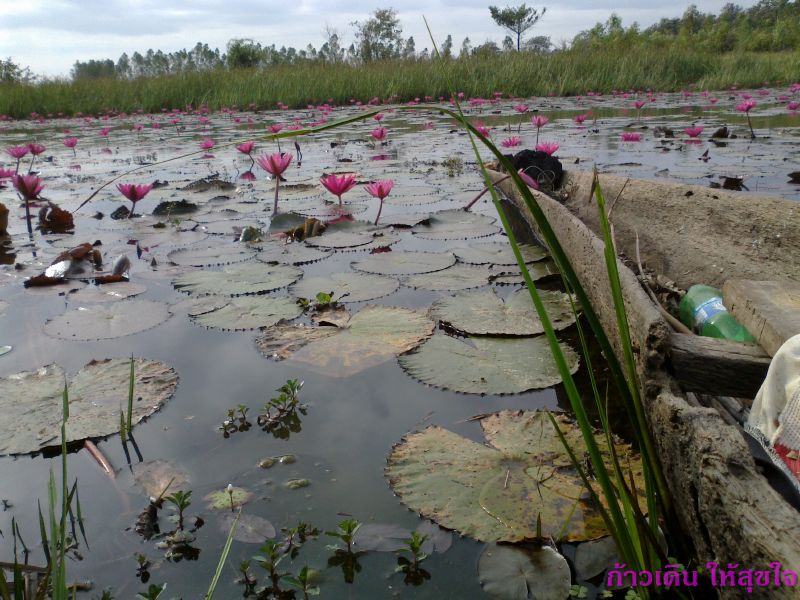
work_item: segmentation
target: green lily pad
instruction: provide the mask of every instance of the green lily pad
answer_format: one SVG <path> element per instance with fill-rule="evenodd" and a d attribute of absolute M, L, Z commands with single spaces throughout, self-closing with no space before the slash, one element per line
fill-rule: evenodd
<path fill-rule="evenodd" d="M 399 251 L 395 251 L 367 256 L 361 260 L 351 263 L 351 267 L 359 271 L 382 275 L 407 275 L 440 271 L 455 264 L 456 260 L 454 255 L 450 253 L 434 253 Z"/>
<path fill-rule="evenodd" d="M 194 317 L 216 310 L 225 306 L 231 302 L 231 298 L 226 296 L 190 296 L 190 297 L 170 305 L 170 311 L 174 314 L 181 314 L 185 312 L 189 317 Z"/>
<path fill-rule="evenodd" d="M 511 411 L 506 410 L 488 416 L 480 421 L 487 444 L 478 443 L 436 426 L 406 435 L 390 454 L 386 474 L 394 491 L 407 507 L 444 527 L 485 542 L 517 542 L 536 539 L 539 521 L 542 537 L 574 541 L 594 539 L 607 534 L 603 520 L 586 490 L 547 414 L 540 411 Z M 643 490 L 641 462 L 626 444 L 614 441 L 621 464 L 631 469 L 638 490 Z M 554 415 L 559 427 L 577 456 L 583 456 L 585 445 L 579 429 L 563 415 Z M 606 448 L 603 432 L 595 434 L 601 449 Z M 610 469 L 610 453 L 601 450 Z M 593 484 L 601 497 L 598 484 Z"/>
<path fill-rule="evenodd" d="M 487 285 L 492 273 L 488 266 L 460 264 L 458 263 L 448 268 L 440 271 L 409 276 L 402 279 L 403 284 L 409 287 L 426 289 L 434 291 L 456 291 L 479 287 Z"/>
<path fill-rule="evenodd" d="M 570 596 L 571 576 L 569 567 L 565 558 L 549 546 L 532 549 L 500 545 L 487 545 L 481 554 L 478 565 L 478 574 L 483 590 L 497 600 L 564 600 Z"/>
<path fill-rule="evenodd" d="M 344 327 L 327 326 L 313 327 L 281 325 L 268 329 L 256 342 L 258 349 L 267 357 L 279 360 L 286 358 L 305 364 L 313 371 L 332 377 L 346 377 L 382 363 L 417 346 L 420 342 L 432 334 L 434 326 L 432 322 L 419 312 L 404 308 L 367 305 L 352 317 Z"/>
<path fill-rule="evenodd" d="M 413 351 L 400 357 L 400 364 L 409 375 L 429 385 L 464 393 L 495 394 L 518 393 L 534 389 L 543 389 L 562 382 L 546 338 L 542 336 L 527 338 L 491 338 L 479 337 L 459 339 L 444 335 L 436 335 Z M 579 362 L 578 355 L 562 342 L 562 349 L 573 373 L 577 371 Z"/>
<path fill-rule="evenodd" d="M 272 264 L 300 265 L 315 262 L 326 258 L 332 254 L 332 251 L 319 249 L 310 247 L 302 243 L 291 243 L 287 244 L 280 242 L 271 241 L 266 243 L 261 247 L 261 251 L 256 256 L 257 260 L 265 263 Z"/>
<path fill-rule="evenodd" d="M 330 293 L 334 301 L 341 302 L 361 302 L 385 296 L 392 293 L 398 289 L 399 284 L 396 279 L 377 275 L 348 272 L 334 273 L 329 276 L 305 278 L 292 286 L 289 291 L 296 297 L 314 299 L 319 292 Z"/>
<path fill-rule="evenodd" d="M 435 552 L 440 553 L 444 553 L 451 547 L 453 539 L 452 532 L 444 529 L 432 521 L 425 520 L 416 528 L 416 532 L 427 537 L 426 538 L 421 548 L 424 553 L 429 555 Z"/>
<path fill-rule="evenodd" d="M 190 248 L 177 250 L 170 252 L 167 256 L 168 260 L 173 263 L 178 265 L 203 267 L 208 266 L 219 266 L 246 261 L 255 254 L 254 250 L 240 244 L 232 243 L 231 244 L 214 246 L 201 248 Z"/>
<path fill-rule="evenodd" d="M 0 379 L 0 412 L 7 417 L 0 426 L 0 454 L 24 454 L 59 445 L 62 410 L 62 397 L 66 375 L 58 365 L 49 365 L 32 372 L 22 372 Z M 69 384 L 70 413 L 66 431 L 68 442 L 105 437 L 119 432 L 121 410 L 127 410 L 128 388 L 130 369 L 130 359 L 106 359 L 88 363 L 74 376 Z M 137 358 L 134 362 L 135 381 L 132 423 L 136 424 L 159 409 L 173 395 L 179 378 L 172 368 L 160 362 Z"/>
<path fill-rule="evenodd" d="M 412 232 L 423 239 L 436 240 L 448 240 L 484 237 L 500 232 L 500 228 L 494 225 L 495 219 L 484 215 L 477 214 L 459 209 L 453 209 L 438 212 L 433 214 L 428 222 L 419 224 L 412 228 Z"/>
<path fill-rule="evenodd" d="M 147 287 L 143 284 L 132 282 L 116 282 L 99 285 L 89 285 L 69 294 L 68 298 L 71 303 L 81 305 L 79 304 L 110 302 L 120 300 L 140 294 L 146 291 Z"/>
<path fill-rule="evenodd" d="M 253 499 L 254 495 L 252 492 L 240 487 L 233 487 L 229 494 L 227 488 L 211 492 L 203 498 L 208 504 L 208 508 L 214 510 L 229 510 L 239 508 Z"/>
<path fill-rule="evenodd" d="M 233 298 L 228 304 L 218 309 L 206 312 L 192 317 L 193 322 L 199 325 L 211 328 L 239 331 L 263 328 L 274 325 L 282 321 L 294 319 L 301 315 L 303 311 L 293 300 L 284 297 L 276 298 L 271 297 L 249 296 Z"/>
<path fill-rule="evenodd" d="M 620 561 L 617 549 L 613 537 L 609 536 L 600 539 L 588 541 L 577 546 L 575 553 L 574 564 L 576 573 L 580 580 L 588 580 L 593 578 Z"/>
<path fill-rule="evenodd" d="M 208 234 L 222 236 L 231 236 L 240 233 L 243 228 L 252 227 L 256 229 L 260 229 L 264 227 L 264 222 L 250 218 L 239 218 L 237 219 L 225 219 L 206 223 L 201 226 L 200 230 Z"/>
<path fill-rule="evenodd" d="M 394 552 L 408 547 L 407 540 L 412 536 L 409 530 L 393 524 L 373 523 L 364 523 L 359 526 L 354 535 L 353 540 L 353 545 L 356 551 L 367 551 Z"/>
<path fill-rule="evenodd" d="M 317 247 L 329 249 L 336 249 L 351 248 L 366 245 L 373 241 L 373 237 L 370 233 L 362 232 L 339 231 L 331 233 L 326 232 L 319 236 L 311 237 L 306 240 L 306 244 L 313 247 Z"/>
<path fill-rule="evenodd" d="M 459 294 L 435 302 L 430 308 L 429 315 L 436 321 L 442 321 L 458 331 L 475 335 L 495 335 L 528 336 L 542 334 L 544 330 L 534 307 L 527 288 L 523 288 L 512 292 L 505 301 L 491 289 Z M 568 295 L 558 291 L 539 290 L 539 293 L 555 330 L 566 328 L 575 322 Z"/>
<path fill-rule="evenodd" d="M 381 224 L 386 225 L 409 228 L 421 223 L 428 221 L 431 217 L 431 213 L 413 213 L 407 214 L 404 213 L 400 214 L 389 214 L 381 216 Z"/>
<path fill-rule="evenodd" d="M 267 293 L 290 285 L 302 276 L 302 270 L 296 267 L 284 265 L 268 265 L 258 262 L 227 267 L 222 271 L 199 271 L 185 274 L 173 280 L 173 286 L 182 291 L 200 295 L 222 295 L 235 296 Z"/>
<path fill-rule="evenodd" d="M 545 260 L 527 265 L 528 272 L 534 281 L 554 276 L 558 276 L 559 272 L 555 264 L 552 260 Z M 524 285 L 525 282 L 521 272 L 518 268 L 505 268 L 500 271 L 496 271 L 497 274 L 490 277 L 493 284 L 500 285 Z"/>
<path fill-rule="evenodd" d="M 509 243 L 491 242 L 475 242 L 464 248 L 457 248 L 452 251 L 460 261 L 472 264 L 517 265 L 516 258 Z M 522 243 L 519 248 L 526 263 L 535 262 L 548 256 L 547 252 L 541 247 Z"/>
<path fill-rule="evenodd" d="M 164 322 L 170 315 L 168 308 L 164 303 L 138 299 L 93 305 L 69 310 L 50 320 L 44 325 L 44 332 L 52 337 L 68 340 L 83 341 L 118 338 L 150 329 Z"/>
<path fill-rule="evenodd" d="M 275 528 L 271 522 L 259 516 L 248 514 L 240 514 L 236 530 L 232 538 L 239 542 L 257 544 L 264 544 L 267 540 L 275 537 L 277 532 Z M 222 533 L 227 534 L 230 530 L 236 517 L 236 513 L 229 511 L 220 516 L 218 522 L 219 528 Z M 230 498 L 228 498 L 228 509 L 230 506 Z"/>

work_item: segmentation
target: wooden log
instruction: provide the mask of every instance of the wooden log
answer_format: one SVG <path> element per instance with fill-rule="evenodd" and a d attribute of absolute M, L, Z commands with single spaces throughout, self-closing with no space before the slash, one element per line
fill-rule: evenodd
<path fill-rule="evenodd" d="M 675 378 L 684 391 L 736 397 L 754 397 L 765 378 L 771 359 L 759 346 L 688 334 L 674 333 L 671 336 L 671 347 L 670 364 Z"/>

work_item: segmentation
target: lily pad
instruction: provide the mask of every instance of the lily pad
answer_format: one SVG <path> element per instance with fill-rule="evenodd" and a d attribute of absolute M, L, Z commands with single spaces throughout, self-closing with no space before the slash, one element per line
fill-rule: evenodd
<path fill-rule="evenodd" d="M 44 332 L 53 337 L 69 340 L 82 341 L 118 338 L 150 329 L 164 322 L 171 315 L 165 303 L 146 300 L 134 299 L 73 309 L 51 319 L 44 325 Z"/>
<path fill-rule="evenodd" d="M 175 264 L 185 266 L 195 266 L 199 267 L 224 265 L 246 261 L 256 253 L 253 250 L 240 244 L 230 244 L 199 248 L 193 248 L 176 250 L 171 252 L 167 255 L 168 260 Z"/>
<path fill-rule="evenodd" d="M 457 248 L 452 251 L 460 261 L 472 264 L 517 265 L 516 258 L 509 243 L 491 242 L 475 242 L 464 248 Z M 547 252 L 542 247 L 526 244 L 521 244 L 520 249 L 526 263 L 542 260 L 548 256 Z"/>
<path fill-rule="evenodd" d="M 393 524 L 371 523 L 360 524 L 354 535 L 353 544 L 356 551 L 365 551 L 394 552 L 408 547 L 406 541 L 412 536 L 409 530 Z"/>
<path fill-rule="evenodd" d="M 314 299 L 319 292 L 330 293 L 336 302 L 358 302 L 370 300 L 391 294 L 398 289 L 399 284 L 396 279 L 377 275 L 348 272 L 332 274 L 326 277 L 319 277 L 305 278 L 292 286 L 289 291 L 296 297 Z"/>
<path fill-rule="evenodd" d="M 554 262 L 550 260 L 545 260 L 527 265 L 528 272 L 534 281 L 554 276 L 558 276 L 559 272 Z M 499 285 L 524 285 L 525 281 L 520 270 L 516 269 L 509 269 L 500 271 L 491 277 L 492 283 Z"/>
<path fill-rule="evenodd" d="M 336 249 L 356 247 L 365 245 L 373 241 L 373 235 L 363 232 L 337 231 L 339 232 L 325 233 L 319 236 L 308 238 L 306 244 L 313 247 L 318 247 L 330 249 Z"/>
<path fill-rule="evenodd" d="M 251 492 L 241 487 L 233 487 L 229 493 L 227 488 L 211 492 L 204 497 L 208 504 L 208 508 L 214 510 L 226 510 L 231 511 L 231 508 L 236 509 L 251 501 L 255 495 Z"/>
<path fill-rule="evenodd" d="M 435 523 L 426 519 L 417 527 L 416 532 L 427 537 L 426 538 L 421 548 L 424 553 L 429 555 L 435 552 L 440 553 L 444 553 L 451 547 L 453 538 L 452 532 L 445 530 Z"/>
<path fill-rule="evenodd" d="M 574 562 L 576 573 L 580 580 L 588 580 L 593 578 L 619 562 L 619 555 L 615 543 L 612 536 L 608 536 L 597 540 L 588 541 L 581 544 L 576 548 Z"/>
<path fill-rule="evenodd" d="M 132 467 L 134 482 L 147 496 L 156 498 L 166 490 L 166 496 L 178 490 L 186 489 L 190 481 L 188 474 L 181 468 L 166 460 L 157 459 L 140 463 L 136 463 Z"/>
<path fill-rule="evenodd" d="M 268 265 L 258 262 L 227 267 L 222 271 L 199 271 L 185 274 L 173 280 L 173 286 L 182 291 L 200 295 L 222 295 L 235 296 L 267 293 L 287 286 L 293 283 L 302 276 L 302 270 L 293 266 L 281 265 Z"/>
<path fill-rule="evenodd" d="M 252 227 L 256 229 L 260 229 L 264 227 L 265 223 L 254 219 L 223 219 L 206 223 L 201 226 L 200 231 L 213 235 L 230 236 L 237 234 L 246 227 Z"/>
<path fill-rule="evenodd" d="M 386 474 L 394 491 L 408 508 L 445 527 L 482 541 L 520 542 L 537 538 L 537 522 L 541 523 L 542 537 L 573 541 L 594 539 L 607 534 L 603 520 L 592 501 L 553 427 L 548 414 L 537 411 L 506 411 L 491 414 L 480 422 L 488 444 L 481 444 L 436 426 L 406 435 L 390 454 Z M 630 465 L 638 491 L 643 489 L 641 463 L 627 444 L 614 441 L 621 465 Z M 554 415 L 559 427 L 577 456 L 583 456 L 585 445 L 579 429 L 562 415 Z M 606 448 L 604 435 L 597 432 L 596 437 L 601 448 Z M 604 459 L 610 467 L 610 454 L 602 449 Z"/>
<path fill-rule="evenodd" d="M 237 297 L 221 308 L 203 313 L 192 317 L 193 322 L 202 326 L 227 330 L 248 330 L 268 327 L 285 320 L 291 320 L 301 315 L 303 311 L 293 300 L 283 297 L 279 298 L 255 296 L 257 297 Z"/>
<path fill-rule="evenodd" d="M 181 314 L 185 312 L 188 316 L 193 317 L 198 316 L 216 310 L 225 306 L 231 302 L 231 298 L 226 296 L 206 296 L 196 297 L 192 296 L 174 304 L 170 305 L 170 311 L 174 314 Z"/>
<path fill-rule="evenodd" d="M 531 336 L 543 333 L 544 329 L 534 307 L 527 288 L 523 288 L 512 292 L 505 301 L 492 289 L 460 294 L 437 301 L 430 308 L 429 315 L 436 321 L 442 321 L 457 330 L 468 334 L 487 335 Z M 555 330 L 564 329 L 575 322 L 568 295 L 558 291 L 539 290 L 539 293 Z"/>
<path fill-rule="evenodd" d="M 428 340 L 413 352 L 400 357 L 400 364 L 409 375 L 429 385 L 464 393 L 493 394 L 519 393 L 534 389 L 543 389 L 562 382 L 546 338 L 542 336 L 527 338 L 491 338 L 479 337 L 459 339 L 444 335 L 437 335 Z M 573 373 L 577 371 L 579 362 L 578 355 L 562 342 L 562 349 Z"/>
<path fill-rule="evenodd" d="M 256 342 L 259 349 L 265 356 L 277 359 L 290 358 L 294 361 L 306 364 L 313 371 L 332 377 L 346 377 L 382 363 L 417 346 L 420 342 L 432 334 L 434 326 L 432 322 L 419 312 L 404 308 L 367 305 L 354 315 L 344 327 L 325 326 L 316 328 L 290 325 L 281 325 L 268 329 Z"/>
<path fill-rule="evenodd" d="M 315 262 L 326 258 L 333 253 L 328 250 L 322 250 L 317 248 L 313 248 L 301 243 L 292 243 L 286 244 L 279 242 L 269 242 L 263 245 L 261 250 L 256 256 L 257 260 L 265 263 L 272 264 L 300 265 Z"/>
<path fill-rule="evenodd" d="M 69 294 L 69 299 L 73 304 L 96 303 L 109 302 L 123 299 L 141 294 L 147 290 L 146 286 L 138 283 L 130 282 L 115 282 L 99 285 L 91 285 Z"/>
<path fill-rule="evenodd" d="M 450 253 L 434 253 L 399 251 L 372 255 L 361 260 L 351 263 L 351 267 L 357 270 L 374 274 L 389 275 L 407 275 L 440 271 L 453 265 L 456 261 L 455 256 Z"/>
<path fill-rule="evenodd" d="M 271 522 L 259 516 L 247 514 L 241 514 L 239 517 L 237 527 L 233 537 L 237 541 L 245 543 L 262 544 L 276 536 L 276 530 Z M 225 535 L 229 532 L 236 517 L 234 512 L 228 511 L 220 516 L 218 523 L 220 529 Z M 228 498 L 228 508 L 230 505 L 230 498 Z"/>
<path fill-rule="evenodd" d="M 489 236 L 500 231 L 500 228 L 493 224 L 495 220 L 494 218 L 458 209 L 452 209 L 438 212 L 433 214 L 428 222 L 419 224 L 412 228 L 412 232 L 423 239 L 436 240 L 448 240 L 473 238 Z"/>
<path fill-rule="evenodd" d="M 434 291 L 457 291 L 484 286 L 489 283 L 489 278 L 492 273 L 488 266 L 456 264 L 448 268 L 437 272 L 412 275 L 402 279 L 403 284 L 409 287 L 426 289 Z"/>
<path fill-rule="evenodd" d="M 24 454 L 59 445 L 62 410 L 62 397 L 65 380 L 65 372 L 58 365 L 49 365 L 32 372 L 22 372 L 0 379 L 0 412 L 7 416 L 0 428 L 0 454 Z M 130 359 L 107 359 L 88 363 L 76 374 L 69 385 L 70 414 L 66 430 L 68 442 L 106 437 L 119 431 L 120 411 L 127 406 Z M 135 378 L 132 423 L 136 424 L 159 409 L 173 395 L 179 378 L 172 368 L 160 362 L 136 358 L 134 364 Z"/>
<path fill-rule="evenodd" d="M 430 219 L 431 213 L 411 213 L 409 214 L 390 214 L 382 215 L 381 224 L 399 227 L 405 227 L 410 228 L 420 223 L 428 221 Z"/>
<path fill-rule="evenodd" d="M 487 545 L 481 554 L 478 565 L 479 580 L 484 591 L 497 600 L 564 600 L 570 596 L 571 578 L 569 567 L 565 558 L 549 546 L 533 549 L 499 545 Z"/>

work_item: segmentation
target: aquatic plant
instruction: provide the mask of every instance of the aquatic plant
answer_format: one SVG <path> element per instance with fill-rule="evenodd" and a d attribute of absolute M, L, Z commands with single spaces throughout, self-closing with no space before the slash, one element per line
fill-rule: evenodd
<path fill-rule="evenodd" d="M 29 236 L 32 236 L 32 225 L 30 209 L 30 203 L 39 199 L 39 195 L 44 187 L 43 180 L 33 175 L 15 175 L 12 178 L 12 184 L 22 197 L 24 204 L 26 216 L 26 223 Z"/>
<path fill-rule="evenodd" d="M 545 116 L 541 115 L 537 115 L 531 118 L 531 122 L 536 128 L 536 138 L 535 145 L 538 145 L 539 135 L 541 128 L 545 126 L 549 122 L 549 118 Z"/>
<path fill-rule="evenodd" d="M 278 152 L 270 155 L 263 155 L 256 160 L 259 166 L 275 178 L 275 186 L 273 214 L 278 214 L 278 202 L 279 186 L 282 174 L 286 171 L 292 160 L 292 154 Z"/>
<path fill-rule="evenodd" d="M 117 184 L 117 188 L 127 199 L 131 201 L 132 205 L 131 209 L 128 215 L 128 219 L 132 217 L 134 213 L 136 203 L 143 199 L 152 189 L 152 184 Z"/>
<path fill-rule="evenodd" d="M 338 197 L 340 206 L 342 203 L 342 195 L 353 188 L 356 183 L 354 174 L 343 174 L 341 175 L 331 174 L 320 177 L 320 183 L 332 194 Z"/>
<path fill-rule="evenodd" d="M 255 160 L 252 155 L 255 145 L 255 141 L 250 140 L 236 145 L 236 149 L 241 153 L 246 155 L 250 158 L 251 162 L 250 169 L 252 169 L 255 164 Z"/>
<path fill-rule="evenodd" d="M 377 127 L 370 132 L 370 136 L 377 142 L 383 142 L 386 138 L 388 131 L 387 127 Z"/>
<path fill-rule="evenodd" d="M 21 160 L 28 152 L 28 146 L 18 146 L 16 147 L 10 147 L 5 150 L 10 156 L 16 160 L 16 165 L 14 173 L 16 175 L 19 171 L 19 165 Z"/>
<path fill-rule="evenodd" d="M 559 144 L 554 142 L 543 142 L 536 144 L 535 149 L 544 153 L 551 156 L 560 148 Z"/>
<path fill-rule="evenodd" d="M 737 111 L 745 113 L 750 131 L 751 139 L 755 139 L 756 136 L 753 129 L 751 120 L 750 116 L 750 112 L 757 104 L 754 100 L 746 99 L 741 103 L 735 106 Z"/>
<path fill-rule="evenodd" d="M 361 525 L 359 521 L 351 518 L 343 520 L 337 525 L 337 529 L 332 531 L 324 531 L 325 535 L 336 538 L 345 544 L 345 549 L 347 553 L 352 553 L 352 546 L 354 537 Z M 338 549 L 338 546 L 333 547 Z"/>
<path fill-rule="evenodd" d="M 184 530 L 184 512 L 191 504 L 189 499 L 192 493 L 191 491 L 185 491 L 179 490 L 164 498 L 165 500 L 171 503 L 178 514 L 177 517 L 178 519 L 177 524 L 178 530 Z"/>
<path fill-rule="evenodd" d="M 379 199 L 380 203 L 379 209 L 375 221 L 375 225 L 377 225 L 381 214 L 384 200 L 390 193 L 394 185 L 394 181 L 390 179 L 388 180 L 381 180 L 373 182 L 365 186 L 365 191 L 373 197 Z"/>
<path fill-rule="evenodd" d="M 642 137 L 640 133 L 636 132 L 623 132 L 621 135 L 621 141 L 626 142 L 637 142 L 641 141 Z"/>
<path fill-rule="evenodd" d="M 73 149 L 73 155 L 77 157 L 75 148 L 78 142 L 78 137 L 68 137 L 63 140 L 63 145 L 67 148 Z"/>
<path fill-rule="evenodd" d="M 320 593 L 320 588 L 314 584 L 314 571 L 307 566 L 304 566 L 296 576 L 285 575 L 282 580 L 291 586 L 299 590 L 303 593 L 303 600 L 309 600 L 309 596 L 318 596 Z"/>

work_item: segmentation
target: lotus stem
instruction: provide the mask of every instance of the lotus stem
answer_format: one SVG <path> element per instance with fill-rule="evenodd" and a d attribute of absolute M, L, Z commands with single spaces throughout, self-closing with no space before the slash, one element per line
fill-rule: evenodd
<path fill-rule="evenodd" d="M 277 214 L 278 212 L 278 199 L 279 191 L 280 175 L 276 175 L 275 179 L 276 183 L 275 187 L 274 202 L 273 214 Z"/>

